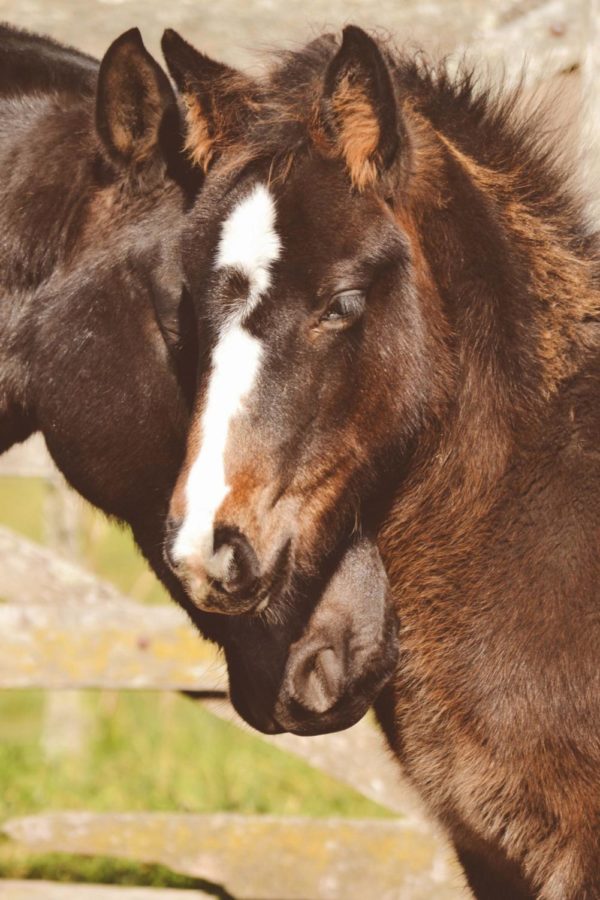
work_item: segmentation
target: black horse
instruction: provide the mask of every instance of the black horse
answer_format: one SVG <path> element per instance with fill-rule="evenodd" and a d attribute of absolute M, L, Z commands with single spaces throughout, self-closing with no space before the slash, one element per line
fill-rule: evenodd
<path fill-rule="evenodd" d="M 0 40 L 0 452 L 40 430 L 59 469 L 87 500 L 131 527 L 136 542 L 154 571 L 204 634 L 224 647 L 229 667 L 232 698 L 241 714 L 257 727 L 272 731 L 284 724 L 295 730 L 320 731 L 344 727 L 363 714 L 390 672 L 395 655 L 391 614 L 384 603 L 387 585 L 378 555 L 362 540 L 314 583 L 301 613 L 292 608 L 275 623 L 200 612 L 165 563 L 163 549 L 169 500 L 182 462 L 204 332 L 197 331 L 180 266 L 179 238 L 188 210 L 202 186 L 203 170 L 184 153 L 181 106 L 164 72 L 147 52 L 136 28 L 114 41 L 101 62 L 47 39 L 1 27 Z M 222 68 L 221 88 L 226 105 L 220 132 L 239 136 L 251 83 Z M 364 651 L 357 646 L 364 626 L 373 635 Z M 272 712 L 277 703 L 282 712 L 275 725 Z"/>

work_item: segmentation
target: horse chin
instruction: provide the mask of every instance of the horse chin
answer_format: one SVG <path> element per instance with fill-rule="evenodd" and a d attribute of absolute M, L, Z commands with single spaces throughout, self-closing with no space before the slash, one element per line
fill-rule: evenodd
<path fill-rule="evenodd" d="M 242 719 L 255 730 L 266 735 L 276 735 L 291 730 L 278 721 L 272 713 L 267 708 L 263 708 L 237 701 L 232 695 L 231 701 L 235 710 Z"/>
<path fill-rule="evenodd" d="M 367 712 L 377 697 L 369 695 L 357 697 L 347 700 L 325 713 L 315 713 L 307 710 L 293 699 L 285 695 L 279 697 L 274 706 L 269 707 L 246 701 L 232 692 L 231 700 L 236 712 L 254 729 L 264 734 L 271 735 L 289 733 L 301 736 L 313 736 L 342 731 L 356 724 Z"/>
<path fill-rule="evenodd" d="M 346 730 L 358 722 L 368 711 L 374 701 L 374 697 L 354 698 L 352 702 L 343 704 L 324 714 L 309 713 L 293 700 L 289 703 L 286 698 L 278 702 L 275 713 L 277 722 L 283 731 L 300 736 L 316 736 Z"/>
<path fill-rule="evenodd" d="M 375 544 L 367 538 L 360 538 L 347 548 L 305 623 L 269 625 L 264 621 L 241 616 L 237 621 L 238 633 L 226 649 L 230 678 L 231 700 L 238 713 L 257 730 L 270 734 L 285 731 L 300 735 L 314 735 L 343 730 L 352 726 L 367 712 L 396 671 L 398 654 L 397 626 L 385 571 Z"/>

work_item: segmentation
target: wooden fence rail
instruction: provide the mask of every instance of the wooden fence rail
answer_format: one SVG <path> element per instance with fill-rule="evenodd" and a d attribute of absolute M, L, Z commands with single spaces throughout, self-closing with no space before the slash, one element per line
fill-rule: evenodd
<path fill-rule="evenodd" d="M 63 849 L 66 841 L 71 852 L 133 858 L 150 863 L 161 863 L 177 871 L 222 885 L 227 893 L 241 900 L 306 900 L 312 898 L 335 900 L 397 900 L 403 887 L 412 900 L 455 900 L 460 882 L 458 871 L 452 879 L 441 865 L 427 833 L 421 833 L 403 821 L 293 818 L 263 816 L 171 814 L 167 813 L 125 814 L 67 813 L 23 818 L 4 826 L 7 834 L 22 843 L 46 852 Z"/>

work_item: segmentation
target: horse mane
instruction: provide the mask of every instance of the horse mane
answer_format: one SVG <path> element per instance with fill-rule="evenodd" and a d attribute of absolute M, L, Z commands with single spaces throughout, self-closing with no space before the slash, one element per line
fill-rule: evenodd
<path fill-rule="evenodd" d="M 464 58 L 457 62 L 446 58 L 434 62 L 422 51 L 410 53 L 396 49 L 391 41 L 378 38 L 378 44 L 390 66 L 401 106 L 423 118 L 461 153 L 491 173 L 509 178 L 512 196 L 546 219 L 550 217 L 559 221 L 565 238 L 574 250 L 589 252 L 592 244 L 583 200 L 579 197 L 573 176 L 574 164 L 562 150 L 556 130 L 550 126 L 545 104 L 525 96 L 522 77 L 516 86 L 508 87 L 503 79 L 495 82 Z M 301 49 L 276 52 L 249 130 L 244 133 L 240 156 L 246 160 L 269 159 L 272 178 L 286 178 L 296 159 L 310 148 L 314 133 L 314 119 L 325 72 L 339 45 L 335 35 L 325 33 Z"/>
<path fill-rule="evenodd" d="M 600 321 L 600 274 L 598 241 L 587 218 L 584 202 L 575 185 L 573 161 L 562 153 L 543 104 L 524 95 L 523 80 L 510 90 L 502 81 L 495 84 L 463 59 L 457 66 L 448 60 L 433 62 L 423 53 L 400 52 L 388 41 L 377 41 L 392 73 L 397 96 L 413 145 L 412 181 L 417 183 L 413 193 L 420 194 L 403 216 L 421 217 L 424 207 L 444 209 L 445 199 L 436 196 L 441 170 L 470 182 L 474 202 L 488 209 L 495 226 L 512 234 L 521 259 L 513 254 L 521 294 L 536 317 L 540 356 L 544 359 L 546 390 L 552 393 L 557 385 L 573 368 L 572 352 L 590 342 L 596 344 L 595 330 L 581 332 L 580 325 Z M 280 52 L 262 88 L 261 98 L 233 165 L 266 163 L 272 181 L 285 180 L 301 156 L 315 152 L 314 122 L 327 66 L 337 51 L 339 43 L 333 35 L 323 35 L 299 50 Z M 412 203 L 407 194 L 399 203 Z"/>

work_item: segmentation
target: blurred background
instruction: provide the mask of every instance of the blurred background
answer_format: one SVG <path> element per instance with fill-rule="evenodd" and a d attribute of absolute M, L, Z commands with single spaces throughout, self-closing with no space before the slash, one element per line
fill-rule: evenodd
<path fill-rule="evenodd" d="M 394 813 L 316 769 L 237 728 L 174 691 L 103 691 L 0 691 L 0 825 L 15 816 L 52 810 L 233 812 L 247 814 L 389 818 Z M 593 200 L 598 153 L 595 132 L 599 106 L 596 67 L 600 15 L 596 0 L 316 0 L 305 2 L 270 0 L 171 0 L 167 3 L 154 0 L 0 0 L 0 20 L 49 35 L 99 57 L 118 34 L 134 25 L 140 26 L 148 48 L 160 59 L 159 42 L 164 27 L 173 27 L 204 52 L 238 67 L 260 69 L 260 54 L 274 46 L 298 46 L 314 35 L 352 22 L 393 36 L 397 44 L 457 59 L 466 53 L 494 75 L 502 74 L 509 82 L 519 77 L 526 62 L 526 90 L 547 92 L 552 98 L 548 141 L 562 140 L 585 161 L 583 187 Z M 41 443 L 36 441 L 0 459 L 0 524 L 33 541 L 46 545 L 111 583 L 130 599 L 153 608 L 171 603 L 138 556 L 127 533 L 107 521 L 71 494 L 53 471 Z M 0 840 L 0 878 L 29 878 L 209 889 L 204 881 L 157 865 L 139 864 L 106 856 L 75 856 L 65 853 L 40 853 Z M 436 892 L 398 887 L 398 898 L 465 897 L 454 870 L 440 869 Z M 382 748 L 373 764 L 386 762 Z M 211 890 L 210 896 L 231 896 Z"/>
<path fill-rule="evenodd" d="M 271 46 L 296 45 L 325 30 L 337 30 L 349 22 L 391 33 L 399 44 L 418 46 L 434 53 L 446 53 L 469 46 L 480 50 L 486 60 L 510 58 L 510 67 L 526 54 L 535 77 L 567 71 L 580 62 L 581 43 L 590 37 L 590 27 L 595 27 L 593 5 L 587 0 L 400 0 L 309 0 L 305 2 L 274 0 L 172 0 L 168 4 L 147 0 L 59 0 L 51 3 L 44 0 L 0 0 L 0 19 L 51 35 L 95 55 L 101 55 L 113 38 L 125 29 L 138 24 L 150 51 L 158 54 L 163 28 L 174 27 L 199 48 L 235 66 L 256 66 L 258 53 Z"/>

